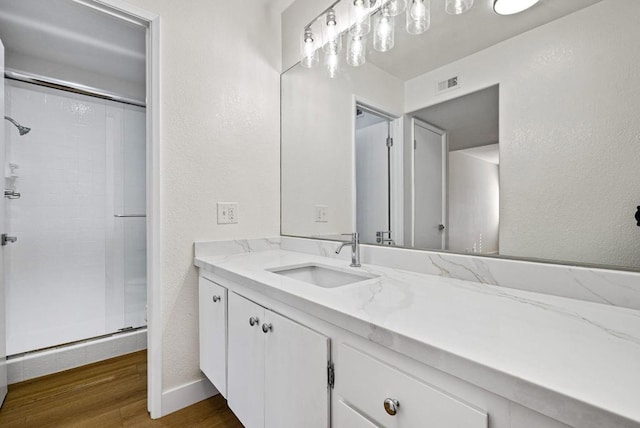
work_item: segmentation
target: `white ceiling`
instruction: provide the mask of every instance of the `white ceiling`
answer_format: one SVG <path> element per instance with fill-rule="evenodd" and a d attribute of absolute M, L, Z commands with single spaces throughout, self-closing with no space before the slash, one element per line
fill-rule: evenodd
<path fill-rule="evenodd" d="M 494 164 L 499 165 L 499 144 L 490 144 L 483 146 L 470 148 L 457 151 L 458 153 L 462 153 L 480 160 Z"/>
<path fill-rule="evenodd" d="M 59 64 L 68 65 L 114 78 L 123 79 L 144 84 L 145 78 L 145 27 L 115 18 L 69 0 L 0 0 L 0 37 L 8 51 L 39 58 Z"/>
<path fill-rule="evenodd" d="M 389 73 L 403 80 L 410 79 L 489 47 L 495 44 L 599 2 L 600 0 L 542 0 L 530 9 L 522 13 L 508 16 L 497 15 L 492 8 L 493 0 L 475 0 L 474 6 L 466 13 L 456 16 L 448 15 L 444 10 L 444 0 L 431 0 L 431 28 L 420 36 L 409 35 L 405 30 L 405 14 L 396 17 L 395 46 L 390 52 L 380 53 L 370 49 L 369 61 Z"/>
<path fill-rule="evenodd" d="M 418 111 L 410 114 L 413 116 L 447 132 L 449 147 L 450 151 L 459 150 L 491 144 L 499 143 L 499 86 L 495 86 L 444 102 Z"/>

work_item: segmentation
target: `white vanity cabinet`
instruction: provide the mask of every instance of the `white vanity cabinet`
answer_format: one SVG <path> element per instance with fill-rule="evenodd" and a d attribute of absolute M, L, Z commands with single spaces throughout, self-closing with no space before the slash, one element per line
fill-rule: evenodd
<path fill-rule="evenodd" d="M 230 291 L 228 305 L 228 405 L 247 428 L 298 428 L 329 428 L 329 391 L 327 379 L 327 367 L 330 357 L 330 343 L 327 337 L 234 293 Z"/>
<path fill-rule="evenodd" d="M 227 353 L 227 289 L 201 276 L 199 280 L 199 333 L 200 355 L 200 369 L 215 386 L 222 395 L 226 397 L 227 393 L 226 371 Z"/>
<path fill-rule="evenodd" d="M 341 344 L 338 351 L 335 362 L 336 377 L 334 423 L 334 428 L 347 428 L 383 426 L 387 428 L 436 427 L 443 428 L 488 428 L 488 417 L 486 413 L 475 408 L 446 393 L 427 384 L 367 354 L 348 345 Z"/>

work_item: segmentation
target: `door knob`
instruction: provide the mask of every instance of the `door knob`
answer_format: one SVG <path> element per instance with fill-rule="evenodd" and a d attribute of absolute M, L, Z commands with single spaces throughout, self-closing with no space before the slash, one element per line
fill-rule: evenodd
<path fill-rule="evenodd" d="M 259 319 L 256 317 L 250 317 L 249 322 L 250 326 L 254 326 L 258 324 L 259 323 Z"/>
<path fill-rule="evenodd" d="M 385 410 L 389 415 L 394 416 L 396 415 L 400 404 L 397 399 L 388 398 L 384 400 L 384 406 Z"/>
<path fill-rule="evenodd" d="M 216 296 L 214 295 L 212 299 L 214 303 L 216 303 L 220 301 L 221 299 L 221 297 L 220 296 Z"/>
<path fill-rule="evenodd" d="M 443 224 L 439 224 L 438 226 L 438 230 L 441 231 L 442 231 L 446 228 L 445 227 Z"/>
<path fill-rule="evenodd" d="M 262 330 L 265 334 L 272 330 L 272 325 L 271 323 L 267 324 L 266 323 L 262 325 Z"/>

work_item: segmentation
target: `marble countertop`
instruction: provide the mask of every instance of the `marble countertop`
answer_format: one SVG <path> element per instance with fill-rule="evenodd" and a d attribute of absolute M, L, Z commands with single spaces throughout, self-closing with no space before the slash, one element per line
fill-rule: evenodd
<path fill-rule="evenodd" d="M 230 280 L 240 281 L 270 297 L 304 310 L 313 315 L 526 406 L 576 426 L 640 426 L 640 311 L 472 282 L 370 265 L 352 269 L 346 261 L 282 250 L 272 250 L 232 255 L 195 258 L 196 266 Z M 314 263 L 373 274 L 379 278 L 335 288 L 322 288 L 273 273 L 266 269 L 305 263 Z"/>

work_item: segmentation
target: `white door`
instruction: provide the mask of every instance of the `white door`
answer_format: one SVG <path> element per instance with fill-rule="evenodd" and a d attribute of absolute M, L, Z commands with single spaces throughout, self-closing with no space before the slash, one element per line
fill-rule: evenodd
<path fill-rule="evenodd" d="M 260 328 L 264 320 L 265 310 L 260 306 L 230 291 L 228 295 L 228 364 L 227 393 L 228 405 L 234 413 L 246 428 L 264 428 L 264 405 L 265 335 Z M 286 403 L 278 403 L 282 406 Z"/>
<path fill-rule="evenodd" d="M 266 322 L 272 329 L 266 329 L 265 398 L 265 428 L 329 428 L 329 391 L 327 373 L 327 367 L 330 357 L 329 338 L 268 310 L 266 310 Z"/>
<path fill-rule="evenodd" d="M 446 185 L 447 173 L 446 169 L 447 145 L 444 132 L 420 122 L 414 121 L 414 240 L 413 244 L 415 248 L 446 249 Z"/>
<path fill-rule="evenodd" d="M 4 247 L 0 247 L 0 405 L 3 403 L 7 393 L 7 379 L 6 356 L 6 329 L 5 306 L 5 286 L 4 281 L 5 277 L 4 260 Z M 4 171 L 5 165 L 5 143 L 4 139 L 5 135 L 4 128 L 6 121 L 2 119 L 2 126 L 0 126 L 0 166 Z M 6 233 L 7 229 L 5 223 L 5 206 L 4 197 L 0 199 L 0 233 Z M 0 87 L 0 117 L 4 118 L 4 108 L 5 104 L 4 91 L 4 78 Z M 4 46 L 0 40 L 0 75 L 4 77 Z"/>
<path fill-rule="evenodd" d="M 199 333 L 200 355 L 200 369 L 214 385 L 223 396 L 227 397 L 226 385 L 227 349 L 227 289 L 203 277 L 199 277 Z"/>

